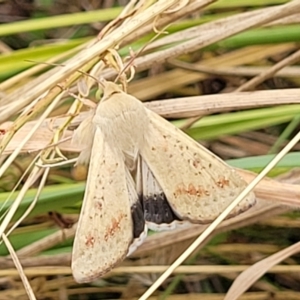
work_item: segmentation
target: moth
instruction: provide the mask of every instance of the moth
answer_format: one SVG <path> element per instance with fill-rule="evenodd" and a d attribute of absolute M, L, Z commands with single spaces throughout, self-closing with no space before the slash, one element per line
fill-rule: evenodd
<path fill-rule="evenodd" d="M 74 242 L 72 257 L 72 269 L 75 280 L 80 283 L 92 281 L 108 272 L 141 244 L 147 235 L 148 228 L 154 230 L 172 229 L 186 222 L 202 224 L 210 223 L 234 200 L 247 184 L 234 170 L 219 158 L 167 121 L 148 109 L 136 98 L 123 92 L 117 84 L 104 81 L 103 96 L 94 113 L 82 122 L 74 134 L 74 142 L 84 147 L 78 158 L 78 163 L 89 163 L 89 170 L 84 197 Z M 230 217 L 240 214 L 255 204 L 255 195 L 251 192 L 231 213 Z"/>

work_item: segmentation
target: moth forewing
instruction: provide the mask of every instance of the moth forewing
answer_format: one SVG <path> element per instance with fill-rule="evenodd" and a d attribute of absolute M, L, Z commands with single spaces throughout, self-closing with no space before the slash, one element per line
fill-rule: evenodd
<path fill-rule="evenodd" d="M 81 210 L 73 247 L 72 262 L 72 267 L 73 275 L 77 282 L 89 282 L 106 273 L 125 258 L 128 252 L 129 247 L 133 240 L 133 223 L 131 215 L 131 207 L 127 185 L 125 166 L 121 155 L 116 149 L 112 149 L 103 137 L 103 134 L 98 127 L 95 133 L 85 194 Z"/>
<path fill-rule="evenodd" d="M 124 93 L 116 84 L 109 82 L 103 82 L 104 86 L 103 96 L 95 111 L 92 119 L 86 121 L 77 131 L 76 139 L 87 144 L 78 158 L 85 162 L 90 153 L 90 163 L 86 189 L 73 248 L 72 267 L 74 277 L 79 282 L 88 282 L 103 275 L 130 254 L 140 245 L 147 234 L 147 227 L 144 220 L 142 205 L 138 197 L 134 182 L 129 170 L 135 167 L 135 163 L 138 156 L 138 150 L 144 139 L 144 132 L 147 125 L 146 117 L 147 113 L 143 105 L 137 99 Z M 91 134 L 94 134 L 92 146 L 89 140 Z"/>
<path fill-rule="evenodd" d="M 146 142 L 140 150 L 141 155 L 145 161 L 163 190 L 168 201 L 173 210 L 178 217 L 184 220 L 188 220 L 194 223 L 208 223 L 213 221 L 239 194 L 246 187 L 247 183 L 235 172 L 235 170 L 170 123 L 149 110 L 148 111 L 150 123 Z M 255 204 L 255 197 L 252 192 L 231 212 L 230 216 L 234 216 L 246 210 Z"/>

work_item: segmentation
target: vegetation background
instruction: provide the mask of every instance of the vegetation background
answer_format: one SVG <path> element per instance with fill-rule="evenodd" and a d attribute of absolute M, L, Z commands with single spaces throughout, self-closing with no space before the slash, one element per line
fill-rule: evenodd
<path fill-rule="evenodd" d="M 130 1 L 1 0 L 0 5 L 0 132 L 1 136 L 0 201 L 0 231 L 2 238 L 0 249 L 0 299 L 138 299 L 170 263 L 174 261 L 203 230 L 206 226 L 193 226 L 175 231 L 151 234 L 138 251 L 106 276 L 90 284 L 77 284 L 72 277 L 70 267 L 72 243 L 85 185 L 86 169 L 72 164 L 48 168 L 40 168 L 33 163 L 44 164 L 58 162 L 62 154 L 70 159 L 76 157 L 79 151 L 67 139 L 87 114 L 79 101 L 70 96 L 70 92 L 97 102 L 100 96 L 95 81 L 77 70 L 89 73 L 98 78 L 116 79 L 116 71 L 112 70 L 115 52 L 107 50 L 118 47 L 118 52 L 124 61 L 134 60 L 135 71 L 134 78 L 129 84 L 128 92 L 143 101 L 147 106 L 168 119 L 233 166 L 255 172 L 262 170 L 299 130 L 300 76 L 300 1 L 271 0 L 169 1 Z M 240 272 L 249 270 L 242 284 L 234 287 L 235 293 L 245 293 L 239 299 L 300 299 L 299 234 L 299 215 L 297 208 L 300 199 L 299 172 L 300 156 L 298 152 L 300 145 L 296 146 L 268 175 L 274 179 L 262 181 L 255 191 L 259 202 L 254 209 L 222 224 L 215 232 L 156 292 L 152 299 L 222 299 Z M 105 53 L 108 60 L 105 70 L 99 64 Z M 265 264 L 256 269 L 248 268 L 265 259 Z M 242 173 L 249 182 L 252 178 L 250 173 Z M 62 140 L 58 147 L 47 147 Z M 232 295 L 228 299 L 238 298 Z"/>

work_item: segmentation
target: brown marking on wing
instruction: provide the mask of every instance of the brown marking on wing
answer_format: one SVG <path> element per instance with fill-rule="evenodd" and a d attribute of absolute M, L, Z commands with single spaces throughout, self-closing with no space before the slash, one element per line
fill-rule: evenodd
<path fill-rule="evenodd" d="M 204 187 L 200 185 L 196 186 L 191 183 L 186 187 L 182 182 L 180 185 L 179 183 L 174 193 L 174 197 L 176 198 L 183 195 L 189 195 L 198 197 L 202 197 L 204 195 L 208 196 L 209 194 L 209 193 Z"/>
<path fill-rule="evenodd" d="M 187 193 L 191 195 L 195 195 L 193 196 L 197 195 L 197 191 L 196 187 L 192 184 L 189 184 Z"/>
<path fill-rule="evenodd" d="M 88 247 L 93 247 L 95 242 L 95 240 L 94 236 L 90 235 L 92 234 L 90 233 L 86 236 L 86 240 L 85 245 Z"/>
<path fill-rule="evenodd" d="M 181 195 L 185 194 L 185 188 L 183 183 L 179 183 L 181 184 L 178 184 L 176 189 L 174 193 L 174 197 L 176 198 Z"/>
<path fill-rule="evenodd" d="M 102 205 L 103 201 L 102 199 L 102 201 L 98 200 L 96 200 L 94 204 L 94 205 L 96 209 L 101 211 L 103 207 L 103 203 Z"/>
<path fill-rule="evenodd" d="M 198 168 L 200 165 L 201 161 L 199 159 L 195 159 L 193 162 L 193 166 L 196 168 Z"/>
<path fill-rule="evenodd" d="M 229 180 L 224 177 L 225 176 L 220 176 L 217 181 L 216 183 L 218 187 L 223 188 L 226 186 L 229 186 Z"/>
<path fill-rule="evenodd" d="M 162 150 L 165 152 L 168 152 L 169 149 L 168 144 L 166 141 L 167 140 L 165 140 L 162 146 Z"/>
<path fill-rule="evenodd" d="M 104 236 L 105 241 L 107 241 L 109 238 L 114 236 L 117 231 L 121 229 L 120 223 L 125 216 L 124 214 L 120 214 L 117 218 L 112 218 L 111 223 L 111 225 L 107 226 L 105 235 Z"/>

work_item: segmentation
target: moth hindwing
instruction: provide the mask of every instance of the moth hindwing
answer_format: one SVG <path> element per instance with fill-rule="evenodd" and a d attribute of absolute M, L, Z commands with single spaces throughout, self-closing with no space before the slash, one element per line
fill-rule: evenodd
<path fill-rule="evenodd" d="M 73 248 L 72 261 L 73 275 L 78 282 L 88 282 L 104 274 L 120 262 L 140 244 L 147 234 L 147 222 L 151 229 L 157 230 L 173 228 L 187 221 L 194 223 L 208 223 L 213 221 L 237 196 L 246 186 L 246 182 L 227 164 L 168 122 L 143 106 L 139 100 L 125 93 L 115 83 L 105 82 L 104 95 L 93 116 L 83 122 L 74 135 L 77 142 L 82 144 L 83 149 L 79 157 L 79 162 L 86 162 L 90 159 L 86 189 Z M 230 216 L 236 215 L 246 210 L 255 204 L 255 195 L 251 193 L 232 211 Z"/>

